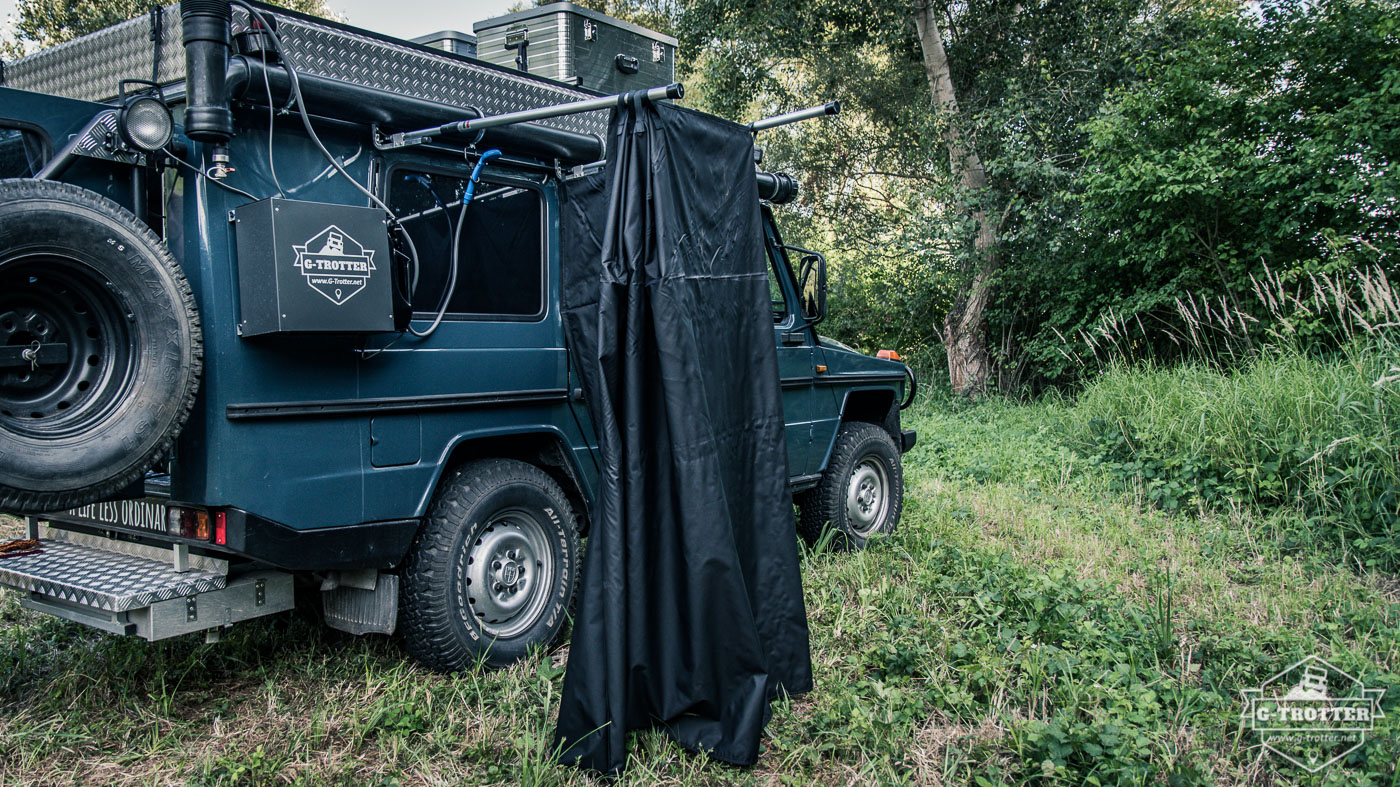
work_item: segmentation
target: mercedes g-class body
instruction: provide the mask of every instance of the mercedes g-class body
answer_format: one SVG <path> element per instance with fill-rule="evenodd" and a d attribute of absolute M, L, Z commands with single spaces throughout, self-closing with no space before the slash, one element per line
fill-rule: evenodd
<path fill-rule="evenodd" d="M 256 4 L 190 1 L 5 65 L 0 97 L 0 510 L 27 517 L 28 537 L 0 544 L 0 584 L 21 592 L 24 607 L 150 641 L 201 630 L 214 640 L 223 626 L 291 608 L 294 590 L 321 594 L 327 624 L 354 633 L 400 633 L 412 656 L 446 671 L 480 659 L 503 665 L 559 635 L 570 611 L 592 494 L 602 468 L 559 313 L 559 187 L 604 159 L 608 98 L 564 74 L 556 79 Z M 797 191 L 791 177 L 759 172 L 791 481 L 805 538 L 830 529 L 837 544 L 857 547 L 896 526 L 902 503 L 901 454 L 915 442 L 898 417 L 913 393 L 913 373 L 895 359 L 867 357 L 816 333 L 826 306 L 823 256 L 785 243 L 771 212 Z M 551 47 L 608 48 L 621 76 L 669 40 L 561 2 L 579 23 Z M 524 26 L 490 40 L 526 55 Z M 680 95 L 672 85 L 647 92 L 652 101 Z"/>

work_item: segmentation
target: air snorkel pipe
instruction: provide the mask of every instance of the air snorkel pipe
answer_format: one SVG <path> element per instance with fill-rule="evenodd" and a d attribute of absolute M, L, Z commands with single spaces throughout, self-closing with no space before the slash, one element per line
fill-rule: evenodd
<path fill-rule="evenodd" d="M 186 135 L 194 140 L 211 144 L 211 177 L 223 177 L 227 171 L 228 157 L 227 144 L 233 135 L 233 120 L 226 80 L 231 43 L 232 4 L 230 0 L 183 0 L 180 5 L 186 63 L 186 106 L 184 119 Z"/>

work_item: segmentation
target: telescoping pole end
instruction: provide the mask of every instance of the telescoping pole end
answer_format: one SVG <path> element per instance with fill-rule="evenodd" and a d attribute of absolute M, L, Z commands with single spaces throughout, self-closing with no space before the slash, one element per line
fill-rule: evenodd
<path fill-rule="evenodd" d="M 639 95 L 646 101 L 653 102 L 670 99 L 681 99 L 684 95 L 684 88 L 682 83 L 672 83 L 672 84 L 648 89 L 621 93 L 616 96 L 616 102 L 619 107 L 625 106 L 630 103 Z"/>
<path fill-rule="evenodd" d="M 813 118 L 836 115 L 840 112 L 840 101 L 833 101 L 825 104 L 772 117 L 753 122 L 747 126 L 752 133 Z"/>

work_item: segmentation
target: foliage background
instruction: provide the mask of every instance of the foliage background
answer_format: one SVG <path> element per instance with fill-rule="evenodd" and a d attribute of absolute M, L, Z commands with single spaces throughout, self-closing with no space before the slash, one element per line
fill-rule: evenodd
<path fill-rule="evenodd" d="M 1270 0 L 1260 3 L 1141 0 L 970 0 L 941 7 L 941 20 L 963 120 L 989 172 L 990 190 L 972 198 L 1002 217 L 1002 263 L 988 326 L 1003 391 L 1034 390 L 1077 382 L 1084 371 L 1068 360 L 1084 333 L 1110 316 L 1143 323 L 1138 340 L 1163 361 L 1182 357 L 1169 335 L 1186 331 L 1175 304 L 1189 297 L 1241 309 L 1255 277 L 1270 271 L 1290 282 L 1374 265 L 1393 273 L 1400 234 L 1400 13 L 1394 0 Z M 929 96 L 909 5 L 868 0 L 783 0 L 737 4 L 718 0 L 597 0 L 594 7 L 675 33 L 681 41 L 682 71 L 697 105 L 741 122 L 835 98 L 843 103 L 843 115 L 761 134 L 768 167 L 796 173 L 804 186 L 799 204 L 782 212 L 787 235 L 829 250 L 835 272 L 828 332 L 860 348 L 895 347 L 935 374 L 942 370 L 939 325 L 962 281 L 960 263 L 971 250 L 971 230 L 939 136 L 943 121 Z M 1255 334 L 1267 334 L 1272 316 L 1251 306 Z"/>
<path fill-rule="evenodd" d="M 153 0 L 19 0 L 12 40 L 0 41 L 0 57 L 10 59 L 78 37 L 150 12 Z M 271 4 L 318 16 L 328 17 L 332 14 L 323 0 L 268 0 Z"/>

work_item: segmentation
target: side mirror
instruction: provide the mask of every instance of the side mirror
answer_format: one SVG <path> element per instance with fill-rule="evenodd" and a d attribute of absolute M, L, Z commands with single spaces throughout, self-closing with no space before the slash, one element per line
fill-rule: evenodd
<path fill-rule="evenodd" d="M 798 287 L 802 313 L 809 325 L 814 325 L 822 321 L 826 314 L 827 280 L 826 260 L 822 254 L 804 249 L 800 264 Z"/>

